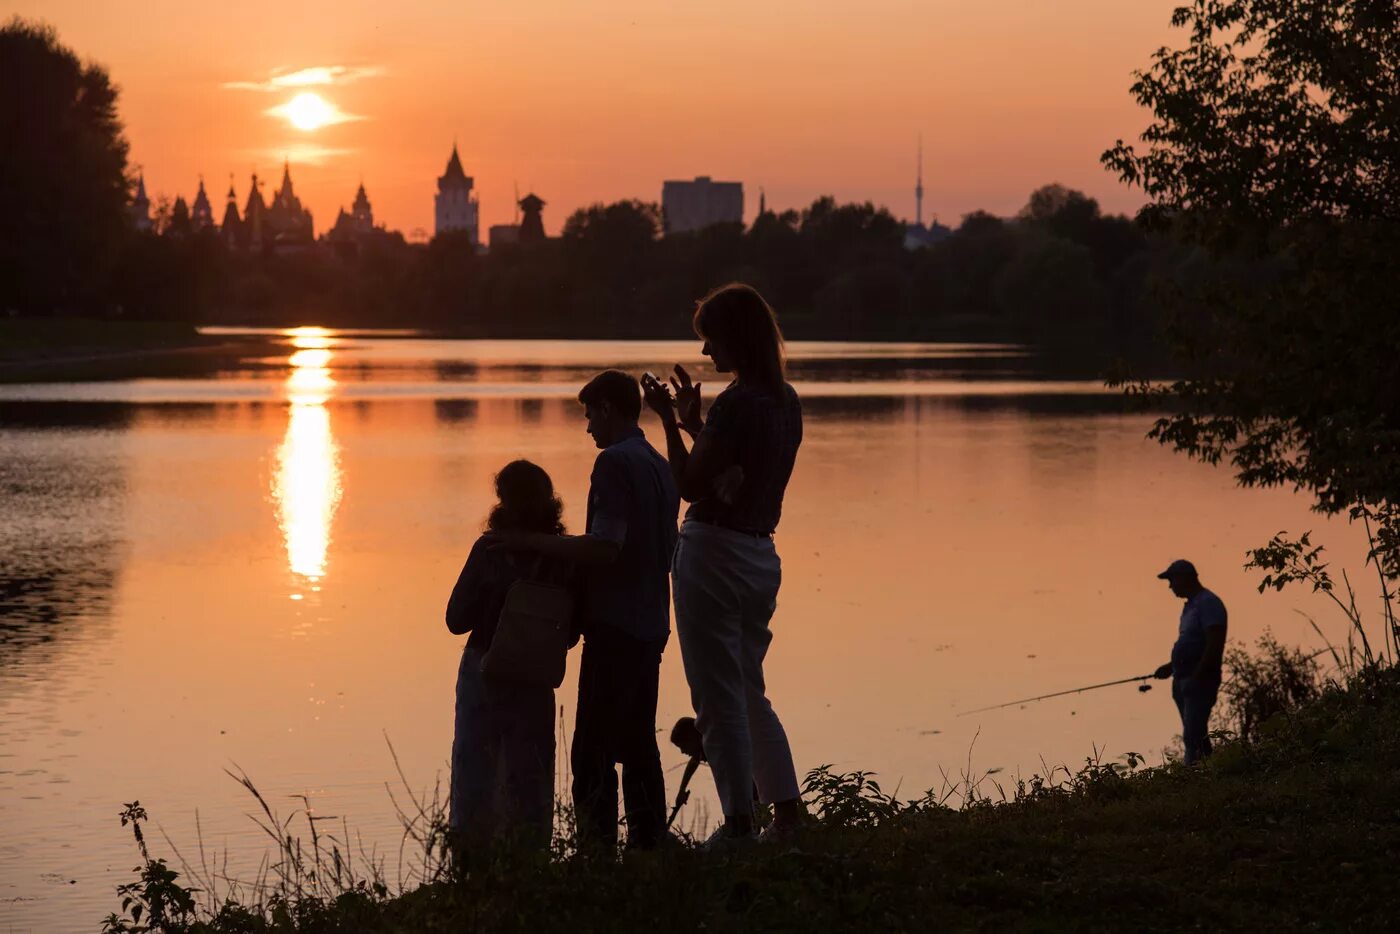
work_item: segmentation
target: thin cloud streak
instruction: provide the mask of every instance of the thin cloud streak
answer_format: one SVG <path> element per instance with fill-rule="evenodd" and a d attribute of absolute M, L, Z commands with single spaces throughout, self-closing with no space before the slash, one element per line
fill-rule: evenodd
<path fill-rule="evenodd" d="M 257 163 L 271 162 L 279 165 L 286 161 L 294 165 L 322 166 L 332 159 L 355 154 L 358 150 L 346 148 L 333 148 L 307 144 L 294 143 L 284 146 L 242 150 L 240 155 Z"/>
<path fill-rule="evenodd" d="M 362 66 L 331 65 L 327 66 L 314 66 L 291 71 L 276 69 L 266 81 L 229 81 L 222 85 L 225 89 L 246 90 L 265 92 L 275 92 L 293 88 L 346 84 L 363 79 L 383 76 L 387 71 L 381 66 L 376 65 Z"/>

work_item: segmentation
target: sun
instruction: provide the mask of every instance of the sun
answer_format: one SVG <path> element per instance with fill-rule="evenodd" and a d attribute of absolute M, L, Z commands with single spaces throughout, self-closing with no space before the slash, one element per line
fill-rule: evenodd
<path fill-rule="evenodd" d="M 305 131 L 315 130 L 335 121 L 336 109 L 322 97 L 312 92 L 303 92 L 296 95 L 280 109 L 288 121 L 296 128 Z"/>

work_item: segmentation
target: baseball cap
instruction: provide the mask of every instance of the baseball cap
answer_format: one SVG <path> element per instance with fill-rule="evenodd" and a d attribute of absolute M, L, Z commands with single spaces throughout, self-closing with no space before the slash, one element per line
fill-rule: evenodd
<path fill-rule="evenodd" d="M 1173 560 L 1165 570 L 1156 576 L 1160 579 L 1168 580 L 1174 578 L 1198 578 L 1197 570 L 1191 562 L 1184 559 Z"/>

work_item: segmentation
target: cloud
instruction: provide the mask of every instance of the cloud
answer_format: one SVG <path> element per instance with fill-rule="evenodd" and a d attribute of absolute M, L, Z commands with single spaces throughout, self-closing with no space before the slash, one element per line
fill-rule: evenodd
<path fill-rule="evenodd" d="M 271 162 L 280 166 L 284 160 L 289 161 L 294 167 L 298 165 L 308 165 L 317 166 L 326 164 L 330 160 L 354 154 L 357 150 L 345 148 L 331 148 L 303 143 L 292 143 L 279 148 L 251 149 L 242 151 L 243 155 L 257 162 Z"/>
<path fill-rule="evenodd" d="M 291 70 L 286 68 L 274 69 L 267 79 L 259 81 L 226 81 L 222 86 L 227 89 L 275 92 L 289 89 L 344 84 L 385 74 L 385 68 L 377 65 L 358 66 L 336 65 L 324 65 Z"/>

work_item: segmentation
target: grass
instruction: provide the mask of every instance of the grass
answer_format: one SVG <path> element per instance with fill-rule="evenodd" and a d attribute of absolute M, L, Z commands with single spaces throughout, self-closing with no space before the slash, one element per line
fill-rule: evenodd
<path fill-rule="evenodd" d="M 1078 771 L 1063 769 L 1009 786 L 969 774 L 914 802 L 895 799 L 868 774 L 815 770 L 806 782 L 812 827 L 790 848 L 760 846 L 725 857 L 685 847 L 608 859 L 575 853 L 563 837 L 550 855 L 501 850 L 473 854 L 467 871 L 452 876 L 441 861 L 433 797 L 410 797 L 404 815 L 408 842 L 423 853 L 417 883 L 393 892 L 371 858 L 359 875 L 343 869 L 345 839 L 303 847 L 268 808 L 264 820 L 281 856 L 261 888 L 193 893 L 160 862 L 147 859 L 143 877 L 125 893 L 149 920 L 152 894 L 162 917 L 157 930 L 219 932 L 708 930 L 713 931 L 907 930 L 1012 928 L 1021 930 L 1382 929 L 1400 915 L 1400 894 L 1391 872 L 1400 840 L 1400 672 L 1375 665 L 1353 672 L 1340 684 L 1310 673 L 1315 688 L 1259 720 L 1261 693 L 1296 690 L 1298 669 L 1271 675 L 1266 652 L 1228 716 L 1238 726 L 1253 702 L 1249 736 L 1224 740 L 1204 767 L 1141 768 L 1140 756 L 1109 764 L 1092 757 Z M 107 931 L 142 930 L 113 915 Z"/>

